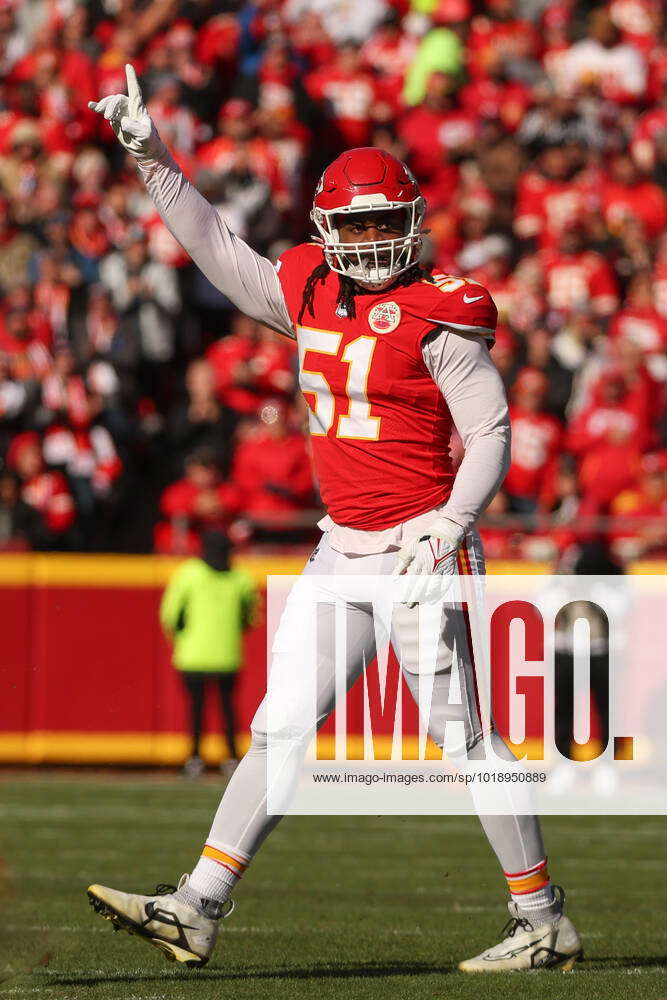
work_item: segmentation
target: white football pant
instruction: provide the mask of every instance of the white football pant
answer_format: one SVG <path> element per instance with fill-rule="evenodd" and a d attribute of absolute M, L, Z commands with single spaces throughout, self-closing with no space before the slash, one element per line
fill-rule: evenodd
<path fill-rule="evenodd" d="M 278 708 L 273 700 L 268 712 L 266 697 L 259 707 L 252 722 L 252 744 L 227 786 L 207 840 L 221 849 L 251 857 L 283 816 L 267 814 L 267 742 L 282 752 L 282 779 L 295 784 L 304 756 L 314 734 L 314 725 L 321 726 L 333 709 L 336 695 L 335 600 L 346 600 L 346 684 L 349 689 L 376 653 L 378 624 L 370 601 L 358 601 L 359 587 L 354 588 L 354 601 L 345 592 L 345 577 L 390 575 L 396 563 L 397 551 L 351 556 L 332 549 L 325 534 L 289 595 L 272 645 L 270 684 L 280 679 Z M 484 759 L 484 743 L 468 616 L 458 607 L 445 604 L 434 668 L 427 727 L 430 738 L 451 756 L 447 724 L 460 723 L 457 731 L 465 733 L 465 744 L 457 749 L 471 760 Z M 544 860 L 545 855 L 539 823 L 534 815 L 516 812 L 517 799 L 515 786 L 505 782 L 499 786 L 507 796 L 506 815 L 479 815 L 484 830 L 504 872 L 521 872 Z M 419 608 L 397 603 L 391 611 L 391 639 L 409 691 L 419 705 Z M 477 533 L 469 533 L 462 544 L 460 564 L 479 576 L 484 573 L 483 550 Z M 494 733 L 486 734 L 498 760 L 488 759 L 488 770 L 516 760 L 500 737 Z M 313 608 L 313 593 L 317 600 L 317 656 L 306 656 L 307 615 Z M 458 665 L 458 698 L 449 699 L 454 648 Z M 299 695 L 306 690 L 313 690 L 317 709 L 308 714 Z M 484 808 L 472 792 L 477 810 Z"/>

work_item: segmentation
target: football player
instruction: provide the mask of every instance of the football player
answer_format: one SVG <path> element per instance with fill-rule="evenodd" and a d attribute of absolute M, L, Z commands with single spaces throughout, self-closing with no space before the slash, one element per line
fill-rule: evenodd
<path fill-rule="evenodd" d="M 320 523 L 323 538 L 291 592 L 271 649 L 274 665 L 317 671 L 317 722 L 323 722 L 334 707 L 334 650 L 318 650 L 317 664 L 304 664 L 301 592 L 324 576 L 389 575 L 400 571 L 418 578 L 483 571 L 483 555 L 474 524 L 501 484 L 508 467 L 510 435 L 503 385 L 489 357 L 497 311 L 487 291 L 476 283 L 432 273 L 419 265 L 425 204 L 414 178 L 401 162 L 377 148 L 346 151 L 325 170 L 315 193 L 312 215 L 320 239 L 286 251 L 275 268 L 232 233 L 215 210 L 187 180 L 162 143 L 144 107 L 134 69 L 127 66 L 128 95 L 112 95 L 90 106 L 105 116 L 124 148 L 132 154 L 163 220 L 205 275 L 243 312 L 298 342 L 301 388 L 308 402 L 315 465 L 327 514 Z M 209 961 L 221 917 L 231 912 L 233 888 L 281 816 L 267 813 L 267 735 L 267 718 L 265 701 L 253 718 L 251 747 L 228 784 L 196 867 L 165 893 L 142 897 L 95 884 L 88 891 L 93 907 L 117 926 L 145 938 L 172 959 L 196 968 Z M 497 971 L 572 966 L 582 950 L 577 931 L 563 912 L 563 891 L 551 885 L 539 823 L 533 814 L 514 815 L 509 805 L 505 815 L 480 815 L 483 827 L 507 880 L 511 920 L 502 942 L 459 964 L 463 971 Z M 481 759 L 486 737 L 500 760 L 515 760 L 497 733 L 483 733 L 468 634 L 461 614 L 443 614 L 428 726 L 429 735 L 442 747 L 447 721 L 463 723 L 468 759 Z M 391 631 L 407 686 L 418 697 L 418 608 L 406 601 L 398 605 Z M 374 654 L 374 621 L 366 604 L 349 605 L 347 673 L 351 685 Z M 285 738 L 285 769 L 297 769 L 309 732 L 299 733 L 297 719 Z M 453 426 L 462 438 L 466 454 L 455 477 L 448 451 Z M 449 705 L 453 645 L 458 650 L 461 699 Z"/>

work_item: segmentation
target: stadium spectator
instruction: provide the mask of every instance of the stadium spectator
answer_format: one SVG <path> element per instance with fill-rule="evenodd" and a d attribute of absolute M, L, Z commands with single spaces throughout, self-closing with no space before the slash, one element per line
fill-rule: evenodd
<path fill-rule="evenodd" d="M 512 450 L 511 463 L 503 488 L 508 497 L 511 509 L 518 513 L 531 514 L 539 508 L 549 510 L 553 502 L 555 491 L 554 479 L 562 443 L 562 429 L 558 420 L 545 409 L 545 401 L 549 386 L 547 377 L 537 369 L 525 368 L 518 374 L 511 393 L 510 417 L 512 425 Z"/>
<path fill-rule="evenodd" d="M 216 387 L 219 399 L 228 409 L 238 414 L 254 416 L 267 398 L 278 395 L 291 396 L 296 385 L 293 370 L 293 350 L 282 338 L 241 314 L 236 314 L 231 334 L 211 346 L 208 350 L 206 356 L 214 371 Z"/>
<path fill-rule="evenodd" d="M 542 251 L 541 262 L 545 274 L 546 298 L 548 306 L 565 317 L 573 309 L 589 306 L 595 314 L 607 320 L 618 306 L 617 282 L 611 267 L 602 255 L 586 248 L 584 234 L 580 223 L 576 222 L 563 230 L 556 249 Z"/>
<path fill-rule="evenodd" d="M 436 26 L 429 30 L 420 42 L 413 61 L 407 72 L 403 96 L 404 102 L 409 106 L 419 105 L 423 100 L 426 94 L 429 78 L 435 73 L 441 73 L 458 79 L 463 70 L 464 50 L 460 38 L 452 28 Z"/>
<path fill-rule="evenodd" d="M 636 480 L 640 465 L 640 457 L 650 432 L 646 419 L 646 411 L 640 399 L 632 398 L 622 372 L 612 369 L 603 374 L 594 388 L 591 403 L 576 418 L 569 429 L 567 447 L 579 460 L 579 478 L 582 494 L 582 512 L 590 515 L 606 513 L 611 502 L 623 491 L 631 487 Z"/>
<path fill-rule="evenodd" d="M 185 476 L 165 489 L 160 500 L 160 511 L 167 520 L 155 526 L 155 551 L 167 553 L 198 554 L 200 549 L 200 537 L 203 530 L 227 530 L 235 517 L 241 510 L 241 499 L 238 488 L 233 484 L 222 480 L 219 468 L 219 457 L 215 451 L 203 447 L 189 454 L 185 460 Z"/>
<path fill-rule="evenodd" d="M 667 222 L 667 196 L 659 186 L 642 176 L 632 159 L 629 155 L 617 155 L 611 164 L 610 177 L 604 184 L 601 194 L 601 206 L 604 213 L 608 230 L 612 233 L 622 228 L 627 218 L 640 222 L 648 239 L 655 239 L 663 230 Z"/>
<path fill-rule="evenodd" d="M 667 551 L 667 451 L 646 454 L 642 457 L 639 480 L 636 487 L 623 491 L 612 501 L 611 512 L 614 516 L 614 532 L 615 546 L 627 559 L 659 554 L 664 557 Z"/>
<path fill-rule="evenodd" d="M 329 122 L 326 139 L 332 149 L 367 145 L 370 137 L 372 112 L 379 95 L 378 85 L 374 77 L 363 65 L 360 46 L 351 41 L 347 41 L 339 47 L 333 65 L 321 67 L 310 74 L 305 83 L 310 97 L 319 104 L 323 115 Z"/>
<path fill-rule="evenodd" d="M 292 430 L 288 425 L 286 407 L 276 399 L 263 404 L 260 413 L 260 422 L 246 431 L 236 450 L 232 471 L 232 480 L 239 489 L 244 516 L 257 525 L 256 535 L 277 540 L 287 535 L 294 524 L 293 514 L 312 508 L 314 501 L 313 479 L 306 444 L 302 433 Z"/>
<path fill-rule="evenodd" d="M 631 44 L 624 42 L 608 11 L 600 6 L 590 12 L 586 37 L 569 48 L 559 61 L 555 79 L 555 86 L 566 95 L 593 95 L 622 105 L 637 102 L 645 92 L 647 81 L 647 66 L 641 51 Z"/>
<path fill-rule="evenodd" d="M 35 432 L 28 431 L 14 437 L 7 451 L 6 462 L 7 468 L 17 476 L 20 505 L 17 515 L 17 530 L 29 540 L 31 548 L 39 550 L 66 549 L 74 547 L 75 535 L 72 530 L 76 516 L 75 506 L 65 478 L 60 472 L 48 469 L 45 463 L 40 436 Z"/>
<path fill-rule="evenodd" d="M 232 411 L 222 406 L 217 397 L 214 369 L 205 358 L 193 360 L 188 367 L 185 378 L 187 397 L 183 404 L 174 409 L 168 427 L 168 435 L 172 454 L 180 463 L 185 454 L 205 449 L 216 454 L 221 469 L 228 470 L 231 458 L 230 449 L 234 420 Z"/>
<path fill-rule="evenodd" d="M 423 101 L 405 113 L 399 125 L 399 134 L 407 154 L 407 160 L 414 173 L 419 177 L 424 194 L 431 210 L 449 204 L 452 190 L 457 184 L 459 174 L 458 161 L 473 149 L 477 133 L 477 117 L 457 106 L 456 95 L 457 83 L 454 77 L 444 73 L 431 73 L 426 82 Z"/>
<path fill-rule="evenodd" d="M 112 252 L 103 259 L 100 266 L 100 280 L 109 291 L 113 305 L 118 315 L 118 326 L 115 349 L 121 352 L 125 368 L 140 370 L 140 376 L 151 396 L 162 400 L 166 378 L 164 364 L 173 358 L 175 329 L 174 324 L 181 303 L 179 287 L 174 271 L 163 264 L 150 258 L 146 233 L 138 227 L 128 233 L 122 250 Z"/>
<path fill-rule="evenodd" d="M 326 31 L 333 43 L 339 47 L 349 39 L 359 44 L 367 40 L 386 14 L 389 5 L 387 0 L 365 0 L 364 4 L 358 3 L 350 4 L 344 0 L 286 0 L 283 12 L 288 24 L 295 24 L 303 15 L 313 12 L 319 16 Z"/>
<path fill-rule="evenodd" d="M 561 421 L 565 421 L 567 405 L 571 395 L 573 378 L 571 372 L 558 360 L 552 349 L 552 339 L 548 330 L 543 327 L 537 327 L 533 331 L 526 344 L 525 359 L 527 366 L 542 373 L 546 379 L 546 394 L 544 400 L 545 409 Z"/>
<path fill-rule="evenodd" d="M 614 316 L 610 324 L 609 335 L 612 341 L 627 337 L 650 359 L 660 359 L 667 350 L 667 318 L 660 315 L 655 306 L 655 297 L 651 273 L 637 272 L 628 284 L 626 298 L 622 308 Z"/>

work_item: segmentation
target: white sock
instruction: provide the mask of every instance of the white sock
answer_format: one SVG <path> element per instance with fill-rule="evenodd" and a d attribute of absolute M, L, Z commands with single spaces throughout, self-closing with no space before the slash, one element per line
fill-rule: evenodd
<path fill-rule="evenodd" d="M 534 927 L 554 920 L 560 914 L 560 904 L 556 899 L 549 877 L 546 858 L 522 872 L 505 873 L 512 900 L 517 906 L 522 916 L 528 919 Z"/>
<path fill-rule="evenodd" d="M 556 905 L 553 888 L 550 884 L 532 893 L 521 895 L 512 894 L 512 899 L 517 905 L 522 916 L 526 917 L 534 927 L 544 923 L 551 922 L 560 912 L 560 907 Z"/>
<path fill-rule="evenodd" d="M 212 845 L 209 841 L 205 846 L 198 862 L 190 875 L 188 883 L 189 888 L 201 897 L 219 902 L 225 902 L 229 899 L 234 888 L 249 863 L 250 859 L 247 855 L 242 855 L 239 851 L 232 852 L 225 846 Z"/>

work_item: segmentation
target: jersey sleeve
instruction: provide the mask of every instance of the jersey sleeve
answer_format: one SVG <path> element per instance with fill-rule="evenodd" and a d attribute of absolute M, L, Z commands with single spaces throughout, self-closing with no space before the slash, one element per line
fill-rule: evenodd
<path fill-rule="evenodd" d="M 496 306 L 488 290 L 476 282 L 462 278 L 434 276 L 435 280 L 430 297 L 429 308 L 426 320 L 435 326 L 442 327 L 467 335 L 478 334 L 494 344 L 498 313 Z"/>

